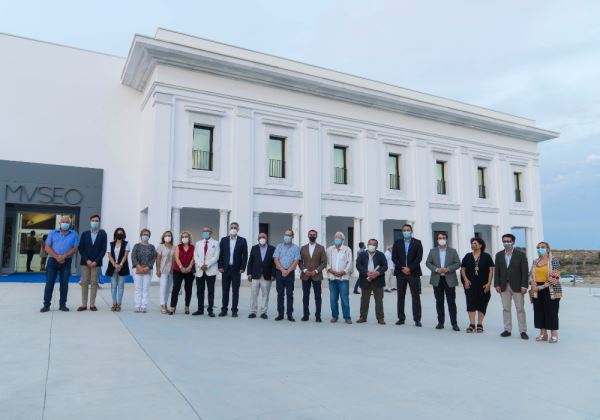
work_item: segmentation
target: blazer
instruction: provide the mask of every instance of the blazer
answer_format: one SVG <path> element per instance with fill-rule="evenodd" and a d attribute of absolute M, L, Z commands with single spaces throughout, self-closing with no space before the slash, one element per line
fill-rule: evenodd
<path fill-rule="evenodd" d="M 123 239 L 118 255 L 115 255 L 115 249 L 116 241 L 110 242 L 110 252 L 112 257 L 117 263 L 122 260 L 127 248 L 128 242 Z M 124 263 L 121 267 L 121 270 L 118 272 L 119 276 L 126 276 L 130 275 L 130 271 L 128 259 L 125 259 Z M 108 266 L 106 270 L 105 275 L 110 277 L 114 274 L 115 266 L 109 261 Z"/>
<path fill-rule="evenodd" d="M 441 267 L 440 250 L 438 246 L 430 250 L 426 261 L 426 265 L 431 271 L 430 284 L 436 287 L 438 286 L 442 275 L 445 276 L 446 282 L 449 287 L 456 287 L 458 284 L 458 278 L 456 272 L 461 266 L 461 261 L 456 250 L 446 246 L 446 252 L 445 263 L 443 267 Z M 444 274 L 437 273 L 435 270 L 439 268 L 447 268 L 449 271 Z"/>
<path fill-rule="evenodd" d="M 252 277 L 254 279 L 258 279 L 262 276 L 266 280 L 275 280 L 275 265 L 273 255 L 275 251 L 275 247 L 267 243 L 267 248 L 264 261 L 261 256 L 260 245 L 256 244 L 251 249 L 247 266 L 247 275 Z"/>
<path fill-rule="evenodd" d="M 323 280 L 323 272 L 327 266 L 327 258 L 325 248 L 320 244 L 316 243 L 315 248 L 311 258 L 308 244 L 303 245 L 300 250 L 300 256 L 299 267 L 301 271 L 301 275 L 300 276 L 301 280 L 307 280 L 310 278 L 317 281 Z M 305 270 L 308 271 L 317 270 L 317 272 L 312 278 L 305 274 Z"/>
<path fill-rule="evenodd" d="M 227 236 L 220 239 L 220 253 L 218 261 L 218 268 L 226 270 L 228 269 L 237 270 L 246 270 L 248 255 L 247 243 L 245 238 L 238 236 L 236 242 L 233 252 L 233 264 L 229 266 L 230 254 L 230 237 Z"/>
<path fill-rule="evenodd" d="M 406 266 L 410 269 L 412 277 L 418 277 L 422 276 L 422 272 L 420 264 L 423 256 L 423 248 L 420 240 L 411 237 L 408 253 L 407 264 L 405 262 L 405 258 L 404 239 L 396 240 L 392 248 L 392 260 L 395 266 L 394 275 L 398 276 L 403 275 L 402 268 Z"/>
<path fill-rule="evenodd" d="M 494 287 L 500 287 L 501 291 L 505 291 L 508 284 L 509 284 L 513 292 L 520 293 L 521 288 L 528 289 L 528 275 L 529 273 L 527 257 L 524 253 L 515 248 L 512 254 L 510 264 L 507 268 L 505 257 L 505 251 L 503 250 L 497 253 L 495 257 L 495 266 Z"/>
<path fill-rule="evenodd" d="M 204 273 L 208 276 L 216 276 L 218 272 L 218 262 L 220 254 L 220 249 L 219 242 L 213 238 L 209 238 L 207 251 L 205 257 L 204 252 L 205 239 L 203 239 L 196 242 L 194 253 L 194 259 L 196 267 L 196 276 L 201 277 Z M 206 264 L 207 266 L 207 270 L 203 272 L 200 267 Z"/>
<path fill-rule="evenodd" d="M 373 264 L 374 266 L 380 274 L 377 278 L 370 281 L 367 280 L 369 257 L 369 252 L 362 252 L 357 255 L 356 266 L 359 275 L 359 279 L 361 287 L 366 287 L 370 284 L 374 284 L 374 287 L 380 288 L 385 286 L 385 278 L 384 274 L 387 270 L 387 260 L 384 254 L 377 250 L 373 256 Z"/>
<path fill-rule="evenodd" d="M 78 247 L 81 259 L 80 263 L 81 267 L 86 265 L 87 260 L 95 261 L 98 267 L 102 266 L 103 258 L 107 251 L 107 234 L 102 228 L 98 232 L 95 242 L 92 244 L 91 231 L 88 230 L 82 233 L 79 243 L 79 247 Z"/>

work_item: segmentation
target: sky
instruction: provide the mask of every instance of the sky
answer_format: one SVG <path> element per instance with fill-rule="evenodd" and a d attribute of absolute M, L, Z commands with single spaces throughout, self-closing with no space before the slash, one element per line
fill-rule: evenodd
<path fill-rule="evenodd" d="M 126 57 L 135 33 L 154 35 L 158 26 L 349 73 L 534 119 L 539 127 L 561 132 L 560 138 L 540 144 L 540 167 L 545 239 L 556 249 L 600 249 L 600 33 L 600 1 L 476 0 L 471 1 L 395 0 L 246 1 L 122 0 L 55 1 L 0 0 L 0 32 L 23 36 Z"/>

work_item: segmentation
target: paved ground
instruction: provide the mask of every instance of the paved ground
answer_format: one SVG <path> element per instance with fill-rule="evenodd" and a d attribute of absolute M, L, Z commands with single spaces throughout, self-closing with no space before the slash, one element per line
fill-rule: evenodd
<path fill-rule="evenodd" d="M 585 419 L 600 418 L 600 298 L 589 297 L 587 289 L 567 289 L 561 308 L 561 336 L 557 345 L 497 337 L 501 330 L 500 299 L 494 294 L 485 333 L 478 335 L 435 330 L 435 313 L 432 290 L 424 287 L 424 327 L 395 326 L 395 296 L 385 295 L 387 326 L 377 326 L 371 313 L 370 323 L 359 325 L 330 324 L 327 304 L 323 324 L 281 321 L 266 320 L 246 318 L 250 289 L 242 288 L 240 319 L 161 315 L 156 306 L 158 287 L 152 286 L 150 313 L 132 313 L 132 285 L 126 286 L 125 311 L 118 314 L 109 311 L 110 291 L 106 288 L 100 291 L 99 312 L 74 312 L 81 291 L 77 285 L 71 285 L 69 305 L 73 311 L 39 314 L 43 285 L 2 283 L 0 289 L 0 420 L 39 419 L 285 419 Z M 465 327 L 464 296 L 460 291 L 459 308 L 461 328 Z M 296 289 L 296 315 L 300 317 L 301 290 Z M 351 295 L 353 318 L 358 310 L 358 296 Z M 528 323 L 533 326 L 531 308 L 528 304 Z"/>

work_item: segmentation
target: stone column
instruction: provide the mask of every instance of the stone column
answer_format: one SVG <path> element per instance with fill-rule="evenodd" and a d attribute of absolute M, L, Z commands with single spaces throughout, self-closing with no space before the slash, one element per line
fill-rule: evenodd
<path fill-rule="evenodd" d="M 222 209 L 220 210 L 219 211 L 219 226 L 218 237 L 219 239 L 223 237 L 228 236 L 228 220 L 229 210 Z"/>
<path fill-rule="evenodd" d="M 250 246 L 256 242 L 258 237 L 259 232 L 260 218 L 260 212 L 254 212 L 253 214 L 252 235 L 249 239 L 248 237 L 248 242 L 249 246 Z"/>
<path fill-rule="evenodd" d="M 177 207 L 172 207 L 171 212 L 171 230 L 173 233 L 173 243 L 176 244 L 178 243 L 181 225 L 181 208 Z"/>
<path fill-rule="evenodd" d="M 360 241 L 364 241 L 361 230 L 361 218 L 356 217 L 354 218 L 353 219 L 353 228 L 354 240 L 353 247 L 354 254 L 355 256 L 358 250 L 359 249 L 358 244 Z"/>
<path fill-rule="evenodd" d="M 232 206 L 230 222 L 235 222 L 239 223 L 240 229 L 240 236 L 247 237 L 253 234 L 252 230 L 253 200 L 253 191 L 254 143 L 253 113 L 251 109 L 243 107 L 238 107 L 235 114 L 234 121 L 234 133 L 231 139 L 230 149 L 232 152 Z"/>
<path fill-rule="evenodd" d="M 300 230 L 300 221 L 301 215 L 294 212 L 293 216 L 292 225 L 292 229 L 294 233 L 294 237 L 293 242 L 299 246 L 300 246 L 300 238 L 302 237 L 302 233 Z"/>

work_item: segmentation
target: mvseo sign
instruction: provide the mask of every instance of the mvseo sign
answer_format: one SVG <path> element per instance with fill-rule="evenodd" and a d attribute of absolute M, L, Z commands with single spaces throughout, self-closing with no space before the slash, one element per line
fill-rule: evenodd
<path fill-rule="evenodd" d="M 74 206 L 80 204 L 84 199 L 82 192 L 74 188 L 53 187 L 45 186 L 30 186 L 22 185 L 14 186 L 6 185 L 5 194 L 5 202 L 31 203 Z"/>

